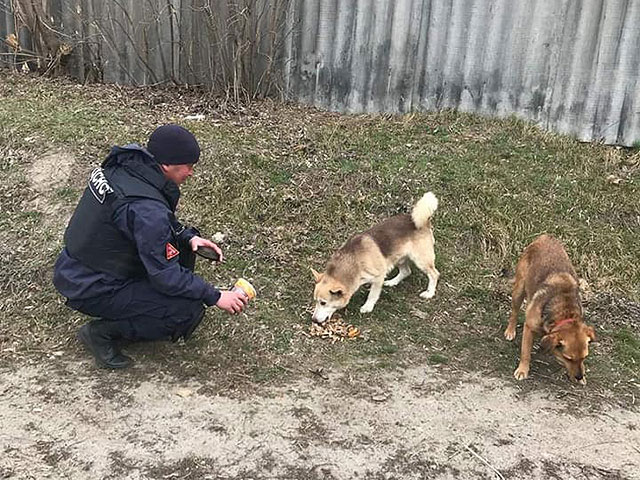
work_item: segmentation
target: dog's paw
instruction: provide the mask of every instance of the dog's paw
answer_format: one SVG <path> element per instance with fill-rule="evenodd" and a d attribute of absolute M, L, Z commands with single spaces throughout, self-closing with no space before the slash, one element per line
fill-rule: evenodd
<path fill-rule="evenodd" d="M 374 305 L 371 305 L 365 304 L 360 308 L 360 312 L 363 313 L 369 313 L 373 311 Z"/>
<path fill-rule="evenodd" d="M 518 380 L 523 380 L 527 378 L 529 369 L 521 366 L 520 366 L 515 370 L 514 375 L 514 377 Z"/>
<path fill-rule="evenodd" d="M 506 340 L 511 341 L 515 338 L 516 334 L 516 333 L 515 329 L 513 329 L 507 328 L 504 333 L 504 336 Z"/>
<path fill-rule="evenodd" d="M 427 299 L 429 299 L 435 296 L 435 291 L 426 290 L 422 292 L 421 292 L 419 296 L 422 298 Z"/>

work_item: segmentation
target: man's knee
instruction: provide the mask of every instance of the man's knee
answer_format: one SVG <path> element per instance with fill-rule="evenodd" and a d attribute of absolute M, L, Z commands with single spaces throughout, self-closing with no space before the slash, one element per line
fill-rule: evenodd
<path fill-rule="evenodd" d="M 179 338 L 183 338 L 185 341 L 189 339 L 200 324 L 204 318 L 205 310 L 203 305 L 199 310 L 195 311 L 193 316 L 187 321 L 181 324 L 174 330 L 174 334 L 172 337 L 172 341 L 176 342 Z"/>
<path fill-rule="evenodd" d="M 188 308 L 184 308 L 179 312 L 172 312 L 168 311 L 166 316 L 159 318 L 144 318 L 132 319 L 130 323 L 135 333 L 136 340 L 141 341 L 169 340 L 174 342 L 181 338 L 188 339 L 192 334 L 203 319 L 205 310 L 201 303 L 195 303 Z"/>

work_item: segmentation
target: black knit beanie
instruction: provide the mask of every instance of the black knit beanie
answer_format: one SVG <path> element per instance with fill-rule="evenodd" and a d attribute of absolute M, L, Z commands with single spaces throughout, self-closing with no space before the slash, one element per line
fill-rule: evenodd
<path fill-rule="evenodd" d="M 173 124 L 168 124 L 156 128 L 150 136 L 147 145 L 147 149 L 154 157 L 158 163 L 170 165 L 179 164 L 191 164 L 195 163 L 199 160 L 200 150 L 198 143 L 194 135 L 186 129 L 180 126 Z"/>

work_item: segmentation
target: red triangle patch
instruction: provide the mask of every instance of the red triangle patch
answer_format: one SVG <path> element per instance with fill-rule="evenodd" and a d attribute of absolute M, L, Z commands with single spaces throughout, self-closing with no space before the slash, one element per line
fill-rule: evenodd
<path fill-rule="evenodd" d="M 179 251 L 170 243 L 168 242 L 166 245 L 166 259 L 169 260 L 179 255 Z"/>

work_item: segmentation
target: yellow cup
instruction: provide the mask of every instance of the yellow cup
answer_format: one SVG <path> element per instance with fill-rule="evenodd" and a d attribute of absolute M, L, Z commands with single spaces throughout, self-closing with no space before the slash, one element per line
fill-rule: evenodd
<path fill-rule="evenodd" d="M 250 300 L 256 297 L 256 291 L 252 284 L 245 279 L 241 278 L 236 281 L 232 290 L 233 291 L 241 292 Z"/>

